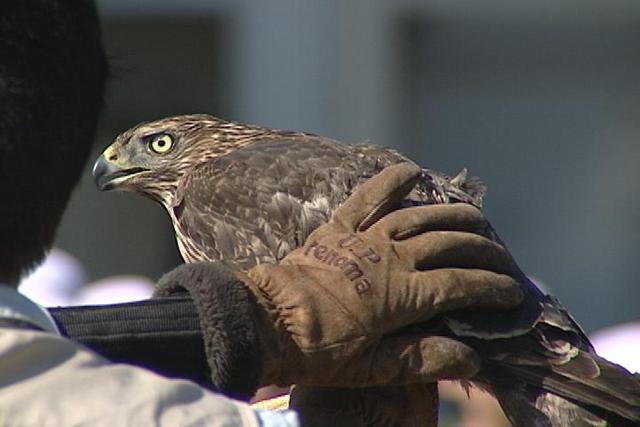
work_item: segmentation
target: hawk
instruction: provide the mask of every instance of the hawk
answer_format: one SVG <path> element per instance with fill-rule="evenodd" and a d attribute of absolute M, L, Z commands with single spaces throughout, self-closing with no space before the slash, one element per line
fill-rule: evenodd
<path fill-rule="evenodd" d="M 185 261 L 220 261 L 236 269 L 248 269 L 258 264 L 276 262 L 303 243 L 310 232 L 329 219 L 333 211 L 359 184 L 391 164 L 410 161 L 397 151 L 369 144 L 349 145 L 308 133 L 285 131 L 227 121 L 207 115 L 185 115 L 141 124 L 121 134 L 96 161 L 92 174 L 100 190 L 121 190 L 139 193 L 161 204 L 171 217 L 180 251 Z M 472 382 L 488 390 L 498 399 L 506 414 L 516 426 L 633 425 L 640 423 L 640 382 L 626 370 L 597 356 L 587 337 L 563 306 L 552 297 L 544 294 L 523 275 L 527 296 L 521 308 L 503 313 L 461 313 L 445 315 L 440 321 L 418 326 L 421 330 L 454 337 L 473 347 L 483 357 L 483 366 Z M 465 171 L 453 178 L 424 168 L 421 181 L 405 203 L 411 204 L 463 202 L 481 206 L 484 188 L 478 180 L 467 178 Z"/>

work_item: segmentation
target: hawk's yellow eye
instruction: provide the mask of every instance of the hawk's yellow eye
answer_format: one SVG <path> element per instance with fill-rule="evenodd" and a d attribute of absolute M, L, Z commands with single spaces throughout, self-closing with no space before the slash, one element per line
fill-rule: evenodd
<path fill-rule="evenodd" d="M 166 134 L 161 134 L 153 137 L 149 145 L 152 151 L 159 154 L 163 154 L 169 151 L 173 146 L 173 140 L 171 136 Z"/>

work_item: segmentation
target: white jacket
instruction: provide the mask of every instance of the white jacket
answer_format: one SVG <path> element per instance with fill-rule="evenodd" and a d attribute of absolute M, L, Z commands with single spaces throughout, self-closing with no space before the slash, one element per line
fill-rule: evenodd
<path fill-rule="evenodd" d="M 208 391 L 189 381 L 168 379 L 144 369 L 122 364 L 114 364 L 85 348 L 53 333 L 11 328 L 0 328 L 0 427 L 93 426 L 221 426 L 278 426 L 289 427 L 298 425 L 295 413 L 277 413 L 255 410 L 248 405 Z M 45 320 L 36 313 L 40 308 L 12 289 L 4 287 L 0 294 L 0 316 L 29 321 L 42 328 L 52 330 L 56 326 L 42 324 Z"/>

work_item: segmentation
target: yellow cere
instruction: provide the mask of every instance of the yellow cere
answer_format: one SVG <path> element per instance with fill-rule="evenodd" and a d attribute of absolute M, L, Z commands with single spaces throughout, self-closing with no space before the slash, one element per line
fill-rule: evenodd
<path fill-rule="evenodd" d="M 104 150 L 103 155 L 104 158 L 109 160 L 113 158 L 114 152 L 115 151 L 114 144 L 112 144 Z"/>

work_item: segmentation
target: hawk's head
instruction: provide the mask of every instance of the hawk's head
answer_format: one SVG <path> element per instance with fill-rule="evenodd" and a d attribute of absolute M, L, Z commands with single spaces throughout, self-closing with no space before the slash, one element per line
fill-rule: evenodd
<path fill-rule="evenodd" d="M 118 136 L 96 161 L 93 170 L 94 181 L 100 190 L 120 190 L 140 193 L 168 206 L 172 199 L 181 177 L 195 166 L 249 144 L 270 131 L 264 128 L 225 121 L 208 115 L 187 115 L 167 118 L 137 125 Z"/>

